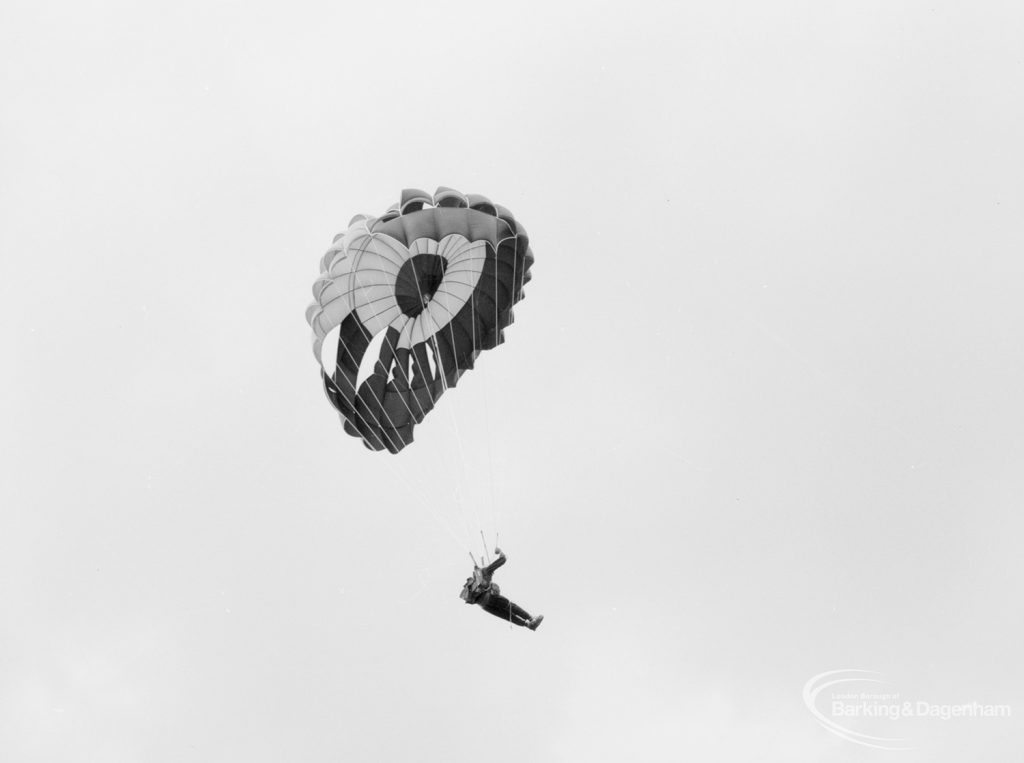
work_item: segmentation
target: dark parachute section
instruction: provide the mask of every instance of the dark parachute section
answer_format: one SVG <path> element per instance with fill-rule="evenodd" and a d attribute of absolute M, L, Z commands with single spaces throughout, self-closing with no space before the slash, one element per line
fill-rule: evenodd
<path fill-rule="evenodd" d="M 513 322 L 513 307 L 522 297 L 534 259 L 526 232 L 509 211 L 480 195 L 467 195 L 441 187 L 433 196 L 418 190 L 404 190 L 400 202 L 378 218 L 356 216 L 323 257 L 320 274 L 313 287 L 314 302 L 307 311 L 327 398 L 341 415 L 346 433 L 362 438 L 368 448 L 396 453 L 413 441 L 413 431 L 441 397 L 473 365 L 480 353 L 503 342 L 503 330 Z M 336 354 L 325 362 L 324 351 L 333 349 L 333 332 L 337 332 Z"/>

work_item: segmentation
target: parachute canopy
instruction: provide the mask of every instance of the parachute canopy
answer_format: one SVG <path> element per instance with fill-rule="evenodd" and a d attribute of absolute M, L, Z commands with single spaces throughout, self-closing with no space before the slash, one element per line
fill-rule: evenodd
<path fill-rule="evenodd" d="M 455 385 L 463 372 L 472 368 L 479 354 L 503 342 L 503 329 L 513 322 L 512 308 L 523 296 L 523 285 L 529 281 L 533 257 L 526 232 L 508 210 L 479 195 L 467 195 L 441 187 L 433 196 L 418 190 L 403 190 L 401 201 L 379 218 L 357 215 L 322 258 L 320 274 L 313 286 L 314 303 L 307 309 L 307 319 L 313 331 L 313 343 L 327 397 L 339 413 L 348 434 L 361 437 L 368 448 L 396 453 L 413 441 L 413 428 L 430 412 L 442 394 Z"/>

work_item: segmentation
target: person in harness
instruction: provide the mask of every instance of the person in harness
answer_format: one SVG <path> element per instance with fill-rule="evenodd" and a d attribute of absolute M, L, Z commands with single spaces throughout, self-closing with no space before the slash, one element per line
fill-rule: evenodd
<path fill-rule="evenodd" d="M 477 604 L 486 611 L 513 624 L 536 630 L 543 620 L 543 615 L 532 617 L 523 609 L 500 594 L 500 590 L 497 584 L 492 582 L 492 577 L 495 571 L 507 562 L 507 558 L 499 548 L 494 548 L 498 558 L 493 562 L 482 568 L 475 564 L 472 576 L 467 579 L 460 596 L 467 604 Z"/>

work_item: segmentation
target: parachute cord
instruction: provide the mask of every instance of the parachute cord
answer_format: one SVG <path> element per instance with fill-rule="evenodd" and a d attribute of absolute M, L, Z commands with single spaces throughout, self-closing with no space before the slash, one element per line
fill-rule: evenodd
<path fill-rule="evenodd" d="M 362 290 L 364 300 L 366 296 L 366 285 L 360 282 L 358 266 L 367 249 L 361 249 L 353 259 L 349 282 L 350 287 L 347 294 L 352 294 L 358 289 Z M 394 421 L 387 412 L 382 399 L 371 386 L 369 388 L 392 430 L 401 442 L 403 448 L 409 444 L 401 435 Z M 380 319 L 379 309 L 374 306 L 372 318 Z M 411 416 L 412 411 L 403 397 L 399 396 Z M 393 321 L 386 324 L 385 333 L 392 325 Z M 369 305 L 379 300 L 367 300 L 365 304 Z M 354 309 L 358 319 L 358 307 Z M 352 286 L 354 281 L 357 286 Z"/>
<path fill-rule="evenodd" d="M 494 315 L 495 345 L 503 336 L 503 330 L 500 324 L 500 313 L 498 303 L 499 286 L 498 271 L 500 246 L 504 243 L 511 240 L 513 253 L 513 291 L 509 307 L 510 325 L 514 317 L 513 312 L 515 302 L 522 289 L 525 278 L 525 262 L 518 290 L 515 286 L 515 275 L 518 268 L 518 227 L 512 235 L 499 239 L 494 250 Z M 495 531 L 495 547 L 499 544 L 497 540 L 501 521 L 501 507 L 496 495 L 496 483 L 493 450 L 490 442 L 495 438 L 492 428 L 488 398 L 485 393 L 485 425 L 488 434 L 487 441 L 487 448 L 489 479 L 489 488 L 491 499 L 491 512 L 493 527 Z"/>
<path fill-rule="evenodd" d="M 398 433 L 398 429 L 384 407 L 382 399 L 370 388 L 376 401 L 387 419 L 389 424 L 402 443 L 403 448 L 410 444 Z M 400 394 L 398 396 L 412 419 L 415 420 L 415 415 L 405 396 Z M 436 400 L 433 395 L 429 384 L 424 385 L 431 400 L 432 406 L 436 406 Z M 364 284 L 354 288 L 350 288 L 347 293 L 351 294 L 358 288 L 362 289 L 365 298 L 366 295 L 366 286 Z M 366 250 L 362 249 L 354 260 L 353 268 L 357 267 L 362 255 Z M 359 271 L 353 270 L 350 274 L 352 278 L 358 279 Z M 380 314 L 378 309 L 374 308 L 373 318 L 379 318 Z M 410 391 L 412 390 L 412 384 L 409 378 L 405 379 L 409 383 Z M 393 327 L 394 321 L 388 324 L 388 328 Z M 380 300 L 368 300 L 367 304 L 374 302 Z M 376 240 L 376 235 L 372 233 L 371 238 Z M 404 377 L 405 372 L 402 370 Z"/>
<path fill-rule="evenodd" d="M 403 438 L 393 420 L 388 413 L 380 396 L 379 397 L 371 385 L 369 389 L 375 400 L 388 422 L 392 430 L 401 442 L 403 448 L 410 444 Z M 440 517 L 434 509 L 432 505 L 428 502 L 427 507 L 435 519 L 441 521 L 445 528 L 461 548 L 463 543 L 467 546 L 470 545 L 471 532 L 467 522 L 465 529 L 466 537 L 464 541 L 460 542 L 449 524 Z M 391 468 L 393 473 L 400 477 L 408 491 L 422 503 L 422 500 L 416 495 L 408 481 L 397 469 L 394 465 L 389 463 L 389 468 Z M 415 418 L 411 408 L 408 404 L 403 395 L 398 395 L 410 416 L 410 417 Z M 358 270 L 351 273 L 354 279 L 358 281 Z M 375 307 L 373 318 L 379 318 L 379 312 Z M 365 285 L 357 288 L 362 288 L 364 296 L 366 296 Z M 349 293 L 354 292 L 356 288 L 352 288 Z M 427 386 L 428 394 L 430 394 L 429 384 Z"/>
<path fill-rule="evenodd" d="M 518 264 L 518 229 L 510 235 L 498 240 L 494 252 L 494 293 L 495 313 L 494 324 L 496 332 L 495 341 L 497 347 L 498 339 L 503 339 L 504 331 L 500 323 L 500 313 L 498 305 L 499 283 L 498 277 L 499 253 L 502 244 L 512 240 L 513 258 L 513 276 L 511 300 L 509 307 L 510 325 L 513 319 L 513 309 L 517 296 L 521 291 L 521 286 L 517 292 L 514 279 Z M 493 498 L 495 487 L 495 480 L 493 462 L 489 441 L 488 446 L 489 465 L 491 480 L 492 504 L 492 511 L 494 518 L 494 525 L 497 538 L 497 530 L 500 525 L 500 507 L 497 500 Z M 507 226 L 511 227 L 508 222 L 502 221 Z M 489 410 L 485 409 L 489 420 Z M 486 423 L 490 428 L 490 420 Z M 499 411 L 501 407 L 499 403 Z"/>
<path fill-rule="evenodd" d="M 457 414 L 457 405 L 453 400 L 446 405 L 455 435 L 462 467 L 464 484 L 468 487 L 471 483 L 465 449 Z M 437 332 L 444 330 L 438 324 L 437 319 L 431 315 L 436 331 L 432 338 L 437 365 L 441 372 L 443 390 L 448 391 L 447 381 L 437 343 Z M 478 528 L 483 529 L 477 500 L 473 500 L 471 495 L 471 501 Z M 454 330 L 451 319 L 448 323 L 453 349 L 455 344 Z M 447 312 L 451 315 L 450 307 Z"/>
<path fill-rule="evenodd" d="M 465 550 L 466 544 L 465 539 L 460 539 L 448 521 L 435 510 L 431 502 L 422 500 L 416 493 L 409 482 L 399 470 L 392 464 L 388 460 L 388 467 L 403 485 L 415 502 L 425 506 L 432 516 L 445 530 L 458 548 L 460 552 Z"/>
<path fill-rule="evenodd" d="M 421 497 L 416 495 L 410 483 L 406 480 L 405 485 L 407 490 L 420 504 L 425 506 L 435 520 L 442 525 L 451 538 L 454 540 L 460 552 L 464 551 L 472 546 L 470 540 L 472 536 L 471 529 L 468 523 L 462 522 L 461 535 L 456 532 L 448 518 L 443 514 L 438 512 L 434 506 L 433 502 L 429 500 L 424 501 Z M 397 471 L 393 465 L 392 470 Z"/>
<path fill-rule="evenodd" d="M 353 408 L 353 414 L 361 421 L 364 426 L 369 427 L 371 423 L 357 408 Z M 377 402 L 381 407 L 382 411 L 387 418 L 393 429 L 395 429 L 394 423 L 389 416 L 383 406 L 383 402 L 379 399 L 371 387 L 370 389 Z M 357 289 L 351 288 L 347 291 L 343 293 L 346 295 L 351 294 Z M 407 444 L 402 437 L 399 435 L 399 439 L 401 440 L 404 448 Z M 326 376 L 326 370 L 321 362 L 321 367 Z M 355 274 L 349 273 L 350 281 Z M 374 317 L 378 317 L 376 311 Z M 365 293 L 365 286 L 362 286 L 363 289 Z M 365 437 L 361 439 L 365 441 Z"/>
<path fill-rule="evenodd" d="M 488 394 L 485 389 L 484 397 L 484 436 L 485 446 L 488 462 L 488 472 L 487 489 L 483 492 L 483 497 L 486 501 L 488 510 L 488 519 L 490 523 L 490 528 L 497 532 L 498 526 L 497 516 L 495 510 L 493 460 L 491 442 L 493 435 L 490 423 Z M 470 334 L 472 350 L 472 355 L 474 362 L 481 352 L 478 348 L 476 338 L 477 318 L 478 314 L 475 303 L 475 291 L 470 294 L 471 324 Z M 454 333 L 451 338 L 454 344 Z"/>
<path fill-rule="evenodd" d="M 483 397 L 484 401 L 484 414 L 485 446 L 487 455 L 488 471 L 488 488 L 487 493 L 489 500 L 490 519 L 496 532 L 499 526 L 496 507 L 495 494 L 492 441 L 494 435 L 491 423 L 489 397 L 485 390 Z M 475 294 L 471 294 L 471 308 L 473 316 L 471 336 L 474 358 L 478 355 L 476 337 L 477 315 L 475 303 Z"/>
<path fill-rule="evenodd" d="M 386 409 L 382 398 L 376 392 L 371 385 L 369 389 L 395 435 L 401 442 L 403 448 L 409 444 L 401 435 L 398 428 Z M 401 395 L 399 395 L 407 409 L 411 416 L 412 414 L 411 409 Z M 374 318 L 379 318 L 379 313 L 374 307 Z M 353 277 L 358 279 L 358 273 L 353 273 Z M 363 286 L 364 292 L 365 295 L 365 286 Z M 364 421 L 366 417 L 362 417 Z"/>
<path fill-rule="evenodd" d="M 484 399 L 484 422 L 488 475 L 488 487 L 487 491 L 490 519 L 496 535 L 500 527 L 499 517 L 495 494 L 495 478 L 493 452 L 491 440 L 495 437 L 490 415 L 488 398 L 485 392 Z"/>
<path fill-rule="evenodd" d="M 463 441 L 457 418 L 454 411 L 454 403 L 449 401 L 446 406 L 456 439 L 463 476 L 463 484 L 468 487 L 471 483 Z M 438 366 L 441 370 L 443 389 L 448 389 L 441 359 L 437 347 L 436 336 L 433 339 Z M 471 503 L 474 517 L 476 521 L 477 529 L 481 529 L 482 522 L 477 503 L 471 496 Z M 462 508 L 466 509 L 463 503 Z"/>
<path fill-rule="evenodd" d="M 449 522 L 437 513 L 430 502 L 424 502 L 421 498 L 413 489 L 408 479 L 390 460 L 386 459 L 388 467 L 415 502 L 425 506 L 432 516 L 446 531 L 460 551 L 469 545 L 468 539 L 471 535 L 469 527 L 464 528 L 465 537 L 460 539 Z M 365 417 L 357 413 L 366 424 Z M 384 408 L 378 399 L 378 403 Z M 408 443 L 403 443 L 403 447 Z"/>
<path fill-rule="evenodd" d="M 417 576 L 419 587 L 412 595 L 405 599 L 399 600 L 398 603 L 403 604 L 409 604 L 418 599 L 424 592 L 430 590 L 424 575 L 425 572 L 433 572 L 439 570 L 450 570 L 456 567 L 461 567 L 464 563 L 460 561 L 448 561 L 441 564 L 428 565 L 420 567 L 417 571 Z"/>
<path fill-rule="evenodd" d="M 483 551 L 485 563 L 488 565 L 490 564 L 489 555 L 487 549 L 487 543 L 482 528 L 480 531 L 480 535 L 483 546 Z"/>
<path fill-rule="evenodd" d="M 498 254 L 500 250 L 501 242 L 500 240 L 495 247 L 494 265 L 493 269 L 494 273 L 494 305 L 495 309 L 494 326 L 497 333 L 495 337 L 495 345 L 496 347 L 501 334 L 500 319 L 498 304 L 498 263 Z M 493 469 L 493 459 L 490 463 L 491 472 L 492 492 L 494 489 L 494 483 L 495 479 Z"/>
<path fill-rule="evenodd" d="M 433 313 L 426 309 L 428 301 L 424 297 L 414 258 L 410 258 L 418 294 L 421 303 L 434 324 L 435 329 L 429 340 L 435 362 L 435 371 L 440 377 L 442 388 L 442 395 L 449 390 L 446 375 L 437 340 L 437 332 L 443 330 Z M 469 485 L 465 453 L 460 430 L 453 414 L 451 399 L 446 406 L 455 432 L 464 479 L 462 484 Z M 468 519 L 464 500 L 456 483 L 455 488 L 456 499 L 463 516 Z M 480 518 L 478 509 L 473 501 L 473 509 L 477 526 L 480 527 Z M 454 330 L 449 319 L 449 326 L 452 332 L 453 348 L 454 355 Z M 450 305 L 446 304 L 451 317 Z M 434 402 L 435 408 L 438 403 Z M 458 370 L 456 361 L 456 371 Z"/>
<path fill-rule="evenodd" d="M 396 467 L 389 459 L 385 459 L 389 469 L 402 485 L 414 502 L 426 507 L 431 516 L 440 524 L 456 544 L 460 551 L 471 545 L 468 540 L 471 536 L 471 531 L 467 524 L 463 529 L 464 537 L 460 539 L 449 522 L 437 512 L 429 501 L 424 501 L 416 492 L 403 472 Z"/>

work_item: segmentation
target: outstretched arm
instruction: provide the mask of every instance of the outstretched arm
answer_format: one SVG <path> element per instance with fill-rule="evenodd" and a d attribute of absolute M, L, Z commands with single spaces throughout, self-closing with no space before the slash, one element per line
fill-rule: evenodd
<path fill-rule="evenodd" d="M 506 563 L 507 558 L 501 550 L 496 548 L 495 551 L 498 554 L 498 558 L 493 562 L 482 569 L 482 572 L 488 581 L 496 570 Z"/>

